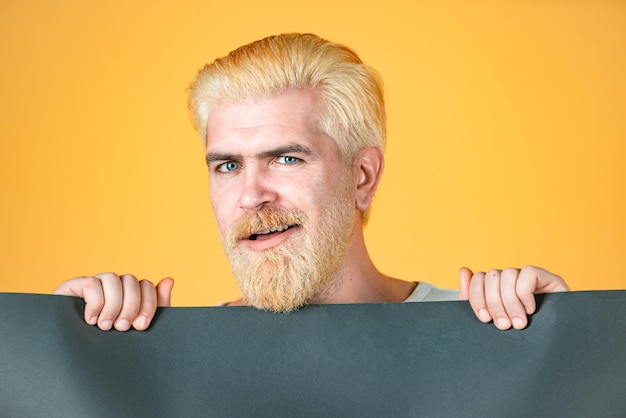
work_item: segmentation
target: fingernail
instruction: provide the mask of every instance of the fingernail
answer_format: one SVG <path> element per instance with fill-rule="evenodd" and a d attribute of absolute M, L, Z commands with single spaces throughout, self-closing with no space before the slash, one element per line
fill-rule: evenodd
<path fill-rule="evenodd" d="M 517 329 L 523 329 L 525 326 L 525 321 L 520 318 L 516 317 L 512 319 L 513 327 Z"/>
<path fill-rule="evenodd" d="M 486 309 L 480 309 L 478 313 L 479 318 L 481 321 L 486 323 L 490 321 L 491 319 L 490 315 L 489 314 Z"/>
<path fill-rule="evenodd" d="M 90 325 L 95 325 L 97 322 L 97 317 L 95 316 L 93 317 L 92 317 L 86 320 L 86 322 Z"/>
<path fill-rule="evenodd" d="M 142 330 L 146 328 L 147 328 L 148 322 L 147 318 L 145 316 L 141 316 L 137 318 L 135 322 L 136 328 Z"/>
<path fill-rule="evenodd" d="M 507 319 L 503 318 L 501 318 L 497 320 L 497 324 L 498 328 L 503 329 L 503 330 L 506 329 L 510 328 L 510 323 Z"/>
<path fill-rule="evenodd" d="M 129 329 L 130 329 L 130 325 L 129 321 L 125 319 L 121 319 L 116 322 L 115 327 L 118 331 L 125 331 Z"/>
<path fill-rule="evenodd" d="M 104 330 L 108 330 L 112 328 L 113 322 L 110 320 L 104 320 L 106 321 L 102 321 L 101 325 L 100 323 L 100 328 Z"/>

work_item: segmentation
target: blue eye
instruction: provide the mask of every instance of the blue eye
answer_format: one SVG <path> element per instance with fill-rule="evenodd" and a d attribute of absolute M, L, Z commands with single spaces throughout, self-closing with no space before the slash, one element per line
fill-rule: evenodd
<path fill-rule="evenodd" d="M 228 161 L 218 166 L 217 169 L 218 172 L 231 172 L 236 170 L 240 168 L 240 164 L 234 161 Z"/>
<path fill-rule="evenodd" d="M 277 158 L 277 161 L 281 164 L 289 165 L 297 163 L 300 159 L 296 157 L 288 156 L 281 156 Z"/>

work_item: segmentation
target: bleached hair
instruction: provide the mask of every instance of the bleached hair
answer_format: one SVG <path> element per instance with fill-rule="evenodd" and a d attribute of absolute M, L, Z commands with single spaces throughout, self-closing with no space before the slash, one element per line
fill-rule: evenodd
<path fill-rule="evenodd" d="M 206 147 L 207 137 L 207 120 L 212 106 L 217 103 L 235 101 L 251 97 L 266 97 L 276 95 L 289 89 L 312 88 L 319 92 L 322 103 L 317 125 L 320 131 L 334 140 L 344 160 L 352 163 L 361 150 L 367 147 L 376 146 L 384 150 L 386 138 L 386 118 L 382 80 L 376 71 L 362 62 L 356 53 L 348 47 L 328 41 L 312 34 L 289 33 L 268 37 L 241 47 L 207 65 L 201 69 L 189 88 L 188 105 L 192 121 Z"/>

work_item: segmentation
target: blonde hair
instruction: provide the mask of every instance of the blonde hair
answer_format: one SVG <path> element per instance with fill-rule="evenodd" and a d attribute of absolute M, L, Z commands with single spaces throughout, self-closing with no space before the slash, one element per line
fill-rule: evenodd
<path fill-rule="evenodd" d="M 201 69 L 189 88 L 188 105 L 193 124 L 205 145 L 207 140 L 207 121 L 211 107 L 221 101 L 232 101 L 249 97 L 267 97 L 295 88 L 313 88 L 319 92 L 322 102 L 317 128 L 335 141 L 344 160 L 352 162 L 361 150 L 370 146 L 376 146 L 384 150 L 386 138 L 386 118 L 382 80 L 374 69 L 364 64 L 353 50 L 345 46 L 330 42 L 312 34 L 289 33 L 268 37 L 241 47 Z"/>

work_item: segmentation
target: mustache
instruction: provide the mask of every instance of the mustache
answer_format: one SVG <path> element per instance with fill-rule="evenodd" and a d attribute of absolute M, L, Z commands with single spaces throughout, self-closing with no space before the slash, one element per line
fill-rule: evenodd
<path fill-rule="evenodd" d="M 247 239 L 252 235 L 264 230 L 274 228 L 282 228 L 290 226 L 304 226 L 308 224 L 308 218 L 303 211 L 272 207 L 262 207 L 259 211 L 244 215 L 230 230 L 228 234 L 227 241 L 231 248 L 243 239 Z"/>

